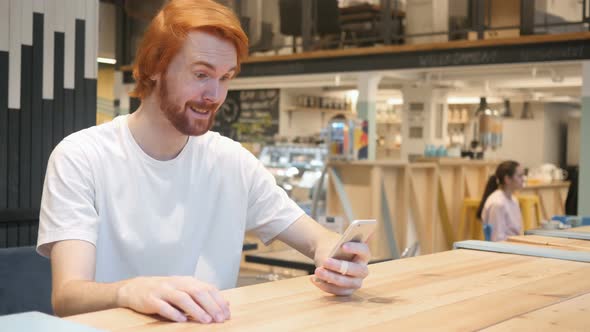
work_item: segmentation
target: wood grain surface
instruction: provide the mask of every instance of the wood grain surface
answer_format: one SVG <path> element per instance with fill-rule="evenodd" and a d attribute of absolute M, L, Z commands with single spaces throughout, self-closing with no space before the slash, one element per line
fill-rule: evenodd
<path fill-rule="evenodd" d="M 590 233 L 590 226 L 582 226 L 580 227 L 576 227 L 568 229 L 567 231 L 572 232 Z"/>
<path fill-rule="evenodd" d="M 483 330 L 487 332 L 502 331 L 522 331 L 526 330 L 531 331 L 590 331 L 590 320 L 589 316 L 590 310 L 590 294 L 584 294 L 566 301 L 561 302 L 517 317 Z"/>
<path fill-rule="evenodd" d="M 561 325 L 551 325 L 555 321 L 551 315 L 535 314 L 536 310 L 544 310 L 553 305 L 559 305 L 569 312 L 578 307 L 588 307 L 590 298 L 581 296 L 590 293 L 590 284 L 587 280 L 590 270 L 590 264 L 568 261 L 466 250 L 454 250 L 440 253 L 370 265 L 371 273 L 362 289 L 350 297 L 336 297 L 323 293 L 311 284 L 308 276 L 223 291 L 224 295 L 231 303 L 232 319 L 222 324 L 202 325 L 195 323 L 170 323 L 124 309 L 116 309 L 82 315 L 72 316 L 67 319 L 98 328 L 113 331 L 150 331 L 163 332 L 216 330 L 231 331 L 291 331 L 300 330 L 323 331 L 379 331 L 432 329 L 448 331 L 466 331 L 492 327 L 497 324 L 507 324 L 512 318 L 533 320 L 536 328 L 551 327 L 552 332 L 560 330 Z M 590 326 L 590 318 L 586 315 L 577 318 L 583 326 Z M 575 301 L 576 305 L 569 307 L 569 301 Z"/>
<path fill-rule="evenodd" d="M 515 244 L 520 244 L 541 247 L 558 249 L 565 250 L 577 251 L 590 252 L 590 241 L 584 240 L 564 238 L 553 237 L 536 235 L 526 235 L 522 236 L 512 236 L 508 238 L 505 242 Z"/>

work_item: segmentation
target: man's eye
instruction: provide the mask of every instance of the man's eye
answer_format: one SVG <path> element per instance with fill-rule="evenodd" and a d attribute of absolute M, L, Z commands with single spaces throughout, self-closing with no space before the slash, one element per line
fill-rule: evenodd
<path fill-rule="evenodd" d="M 207 78 L 207 75 L 203 73 L 195 73 L 195 76 L 200 79 Z"/>
<path fill-rule="evenodd" d="M 221 79 L 221 81 L 227 81 L 231 80 L 231 76 L 227 75 L 228 76 L 223 76 Z"/>

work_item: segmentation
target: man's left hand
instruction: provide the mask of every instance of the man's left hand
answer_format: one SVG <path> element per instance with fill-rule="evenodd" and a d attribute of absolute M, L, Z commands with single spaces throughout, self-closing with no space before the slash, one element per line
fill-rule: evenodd
<path fill-rule="evenodd" d="M 354 254 L 352 261 L 344 261 L 332 258 L 325 259 L 321 265 L 315 269 L 315 274 L 311 279 L 315 286 L 326 292 L 337 295 L 343 296 L 352 294 L 355 290 L 360 288 L 364 279 L 368 276 L 369 271 L 367 265 L 371 257 L 369 247 L 364 243 L 348 242 L 343 245 L 343 250 L 348 253 Z"/>

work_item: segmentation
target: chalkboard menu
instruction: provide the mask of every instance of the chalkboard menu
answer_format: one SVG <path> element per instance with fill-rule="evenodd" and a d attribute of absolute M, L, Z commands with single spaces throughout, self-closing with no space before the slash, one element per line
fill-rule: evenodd
<path fill-rule="evenodd" d="M 215 123 L 212 130 L 240 142 L 267 142 L 271 141 L 274 135 L 278 133 L 279 109 L 279 89 L 261 89 L 254 90 L 229 91 L 225 101 L 216 114 Z"/>

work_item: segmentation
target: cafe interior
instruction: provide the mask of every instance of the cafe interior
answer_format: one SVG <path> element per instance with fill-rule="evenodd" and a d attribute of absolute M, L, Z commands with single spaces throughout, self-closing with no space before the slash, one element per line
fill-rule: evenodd
<path fill-rule="evenodd" d="M 278 240 L 266 245 L 253 234 L 245 233 L 237 287 L 221 291 L 232 305 L 232 319 L 217 327 L 177 324 L 122 308 L 56 318 L 51 305 L 51 262 L 36 253 L 40 206 L 47 162 L 54 147 L 69 134 L 136 112 L 142 100 L 128 96 L 136 84 L 132 73 L 136 51 L 147 26 L 167 0 L 0 0 L 0 231 L 0 331 L 26 330 L 30 326 L 44 326 L 47 330 L 96 331 L 188 331 L 215 328 L 244 331 L 291 330 L 416 330 L 489 331 L 520 330 L 584 331 L 590 324 L 590 151 L 582 142 L 590 140 L 590 0 L 218 0 L 235 12 L 249 40 L 249 52 L 216 115 L 212 130 L 237 141 L 254 155 L 293 201 L 319 224 L 341 235 L 354 220 L 376 219 L 376 226 L 367 244 L 372 256 L 364 286 L 349 297 L 330 296 L 308 282 L 318 263 Z M 488 180 L 505 160 L 515 160 L 524 169 L 524 186 L 514 193 L 522 222 L 520 232 L 495 242 L 486 221 L 477 215 Z"/>

